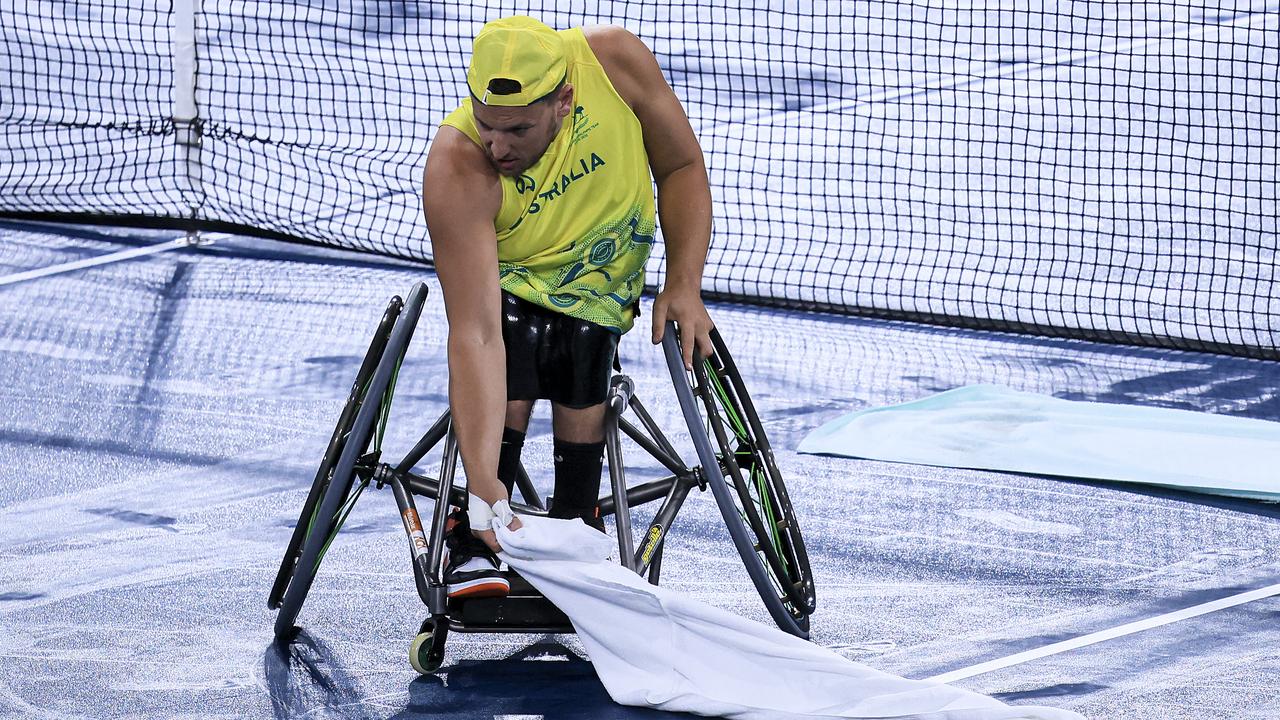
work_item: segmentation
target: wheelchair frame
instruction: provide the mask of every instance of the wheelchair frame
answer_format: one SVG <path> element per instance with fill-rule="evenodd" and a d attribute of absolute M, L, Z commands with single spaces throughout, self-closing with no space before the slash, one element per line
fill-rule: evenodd
<path fill-rule="evenodd" d="M 614 374 L 606 402 L 605 441 L 611 492 L 598 500 L 602 517 L 613 514 L 621 564 L 657 585 L 665 539 L 674 519 L 692 490 L 710 487 L 745 566 L 772 617 L 783 630 L 805 638 L 816 601 L 811 573 L 799 528 L 759 420 L 718 332 L 713 331 L 714 356 L 696 359 L 693 383 L 683 365 L 675 326 L 669 322 L 662 346 L 699 461 L 692 467 L 685 463 L 635 394 L 630 377 Z M 268 600 L 269 607 L 281 609 L 275 623 L 276 638 L 287 642 L 297 630 L 294 623 L 324 554 L 360 493 L 368 486 L 391 487 L 409 540 L 416 589 L 429 614 L 409 650 L 412 665 L 426 674 L 440 667 L 448 632 L 574 633 L 566 617 L 519 578 L 512 577 L 512 592 L 506 597 L 449 601 L 443 576 L 444 537 L 450 506 L 466 507 L 466 489 L 454 483 L 459 455 L 448 409 L 438 418 L 404 458 L 394 465 L 381 461 L 381 442 L 398 371 L 427 295 L 426 285 L 418 282 L 405 302 L 393 297 L 369 347 L 302 510 Z M 631 487 L 626 485 L 621 438 L 624 434 L 672 473 L 668 477 Z M 546 509 L 522 466 L 516 483 L 524 503 L 511 503 L 518 514 L 546 514 Z M 630 508 L 662 499 L 637 548 L 632 531 Z M 414 467 L 443 441 L 443 455 L 438 479 L 415 473 Z M 435 500 L 427 535 L 413 496 Z M 630 409 L 639 426 L 623 416 Z M 743 465 L 750 465 L 749 478 L 743 477 Z M 441 500 L 441 488 L 448 488 L 447 500 Z"/>

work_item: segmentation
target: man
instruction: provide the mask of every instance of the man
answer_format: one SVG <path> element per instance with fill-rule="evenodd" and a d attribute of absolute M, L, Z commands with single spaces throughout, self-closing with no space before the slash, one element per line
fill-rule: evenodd
<path fill-rule="evenodd" d="M 491 551 L 499 550 L 493 523 L 519 527 L 508 502 L 534 400 L 552 400 L 555 453 L 555 484 L 551 516 L 579 517 L 601 529 L 597 506 L 603 455 L 605 400 L 618 338 L 632 326 L 643 287 L 643 270 L 655 235 L 655 200 L 668 245 L 666 282 L 652 307 L 653 343 L 660 342 L 667 319 L 677 322 L 686 365 L 691 367 L 694 349 L 709 355 L 712 323 L 699 294 L 711 228 L 711 196 L 700 147 L 679 102 L 649 49 L 626 29 L 606 26 L 555 31 L 533 18 L 518 16 L 487 23 L 476 37 L 467 76 L 470 97 L 446 118 L 430 149 L 424 174 L 424 208 L 450 326 L 448 344 L 450 407 L 468 482 L 469 509 L 457 520 L 483 542 L 464 532 L 449 533 L 450 561 L 445 575 L 450 597 L 504 595 L 508 588 Z"/>

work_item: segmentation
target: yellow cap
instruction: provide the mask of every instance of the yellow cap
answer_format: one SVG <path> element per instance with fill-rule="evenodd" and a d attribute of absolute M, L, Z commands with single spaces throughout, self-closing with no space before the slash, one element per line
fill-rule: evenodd
<path fill-rule="evenodd" d="M 554 91 L 565 78 L 567 66 L 564 43 L 557 31 L 529 16 L 514 16 L 488 22 L 474 38 L 473 52 L 467 75 L 468 86 L 475 99 L 485 105 L 507 107 L 527 106 Z M 501 78 L 517 81 L 521 89 L 518 93 L 497 95 L 489 91 L 490 81 Z"/>

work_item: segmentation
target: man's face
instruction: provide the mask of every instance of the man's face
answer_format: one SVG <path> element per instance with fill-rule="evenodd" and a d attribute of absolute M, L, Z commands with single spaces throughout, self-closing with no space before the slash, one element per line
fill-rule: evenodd
<path fill-rule="evenodd" d="M 572 86 L 566 84 L 552 97 L 525 107 L 488 106 L 473 101 L 473 113 L 482 143 L 490 162 L 500 174 L 511 177 L 518 176 L 536 163 L 545 152 L 560 130 L 564 119 L 571 110 L 573 94 Z"/>

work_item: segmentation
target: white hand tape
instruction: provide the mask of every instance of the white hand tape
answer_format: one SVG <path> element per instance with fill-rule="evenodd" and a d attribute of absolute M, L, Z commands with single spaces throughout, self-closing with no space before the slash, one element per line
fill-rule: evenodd
<path fill-rule="evenodd" d="M 493 504 L 492 509 L 494 515 L 493 522 L 494 529 L 500 526 L 505 528 L 510 525 L 514 518 L 514 514 L 509 504 L 508 500 L 503 499 Z"/>
<path fill-rule="evenodd" d="M 468 518 L 471 529 L 476 530 L 487 530 L 491 529 L 492 521 L 495 516 L 494 510 L 481 498 L 468 492 Z"/>
<path fill-rule="evenodd" d="M 468 517 L 471 530 L 489 530 L 508 526 L 514 518 L 514 514 L 507 499 L 500 500 L 491 506 L 478 496 L 468 493 Z"/>

